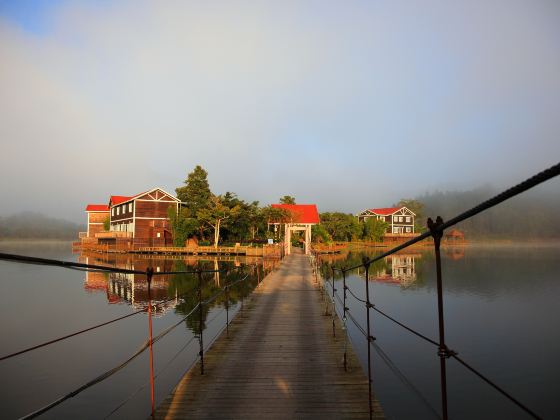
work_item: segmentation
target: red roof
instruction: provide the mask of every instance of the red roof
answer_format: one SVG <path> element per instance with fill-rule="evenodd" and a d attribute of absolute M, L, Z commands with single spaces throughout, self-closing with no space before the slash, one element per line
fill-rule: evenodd
<path fill-rule="evenodd" d="M 112 195 L 110 198 L 110 202 L 112 205 L 116 205 L 124 202 L 129 200 L 133 198 L 135 196 L 126 196 Z"/>
<path fill-rule="evenodd" d="M 109 209 L 108 205 L 102 204 L 88 204 L 86 207 L 85 211 L 88 212 L 107 212 L 110 210 Z"/>
<path fill-rule="evenodd" d="M 377 215 L 389 215 L 393 214 L 403 208 L 401 207 L 393 207 L 391 208 L 386 208 L 368 209 L 368 210 L 373 213 Z"/>
<path fill-rule="evenodd" d="M 317 208 L 315 204 L 272 204 L 272 208 L 281 208 L 289 211 L 292 215 L 294 224 L 295 223 L 312 224 L 316 224 L 320 222 L 319 218 L 319 214 Z"/>

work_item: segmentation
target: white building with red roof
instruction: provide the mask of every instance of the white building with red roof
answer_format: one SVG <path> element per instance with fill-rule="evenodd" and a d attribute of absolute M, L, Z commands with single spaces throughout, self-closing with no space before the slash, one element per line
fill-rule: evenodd
<path fill-rule="evenodd" d="M 403 207 L 378 208 L 367 209 L 360 212 L 357 216 L 360 222 L 363 222 L 369 218 L 373 217 L 388 224 L 386 232 L 388 236 L 411 236 L 415 233 L 414 228 L 415 218 L 416 214 L 406 207 L 402 206 Z"/>
<path fill-rule="evenodd" d="M 288 215 L 288 219 L 281 222 L 270 223 L 274 225 L 283 225 L 285 230 L 284 242 L 286 255 L 291 253 L 291 236 L 294 231 L 304 231 L 304 250 L 305 254 L 310 254 L 311 236 L 311 227 L 320 222 L 318 210 L 316 204 L 272 204 L 272 208 L 276 208 L 286 210 Z"/>
<path fill-rule="evenodd" d="M 104 231 L 104 225 L 105 221 L 109 216 L 109 207 L 105 204 L 87 204 L 85 211 L 87 215 L 87 228 L 86 237 L 91 238 L 95 237 L 97 233 Z"/>

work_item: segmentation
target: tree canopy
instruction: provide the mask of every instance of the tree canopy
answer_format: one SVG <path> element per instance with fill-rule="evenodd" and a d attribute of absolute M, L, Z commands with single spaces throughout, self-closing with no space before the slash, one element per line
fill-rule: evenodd
<path fill-rule="evenodd" d="M 279 199 L 280 204 L 292 204 L 290 205 L 296 204 L 296 200 L 295 197 L 287 195 L 285 195 Z"/>

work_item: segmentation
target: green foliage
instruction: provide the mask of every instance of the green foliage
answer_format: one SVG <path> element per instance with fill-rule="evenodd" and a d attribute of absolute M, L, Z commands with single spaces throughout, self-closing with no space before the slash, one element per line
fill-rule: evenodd
<path fill-rule="evenodd" d="M 187 178 L 184 182 L 185 186 L 176 189 L 177 197 L 183 203 L 184 207 L 190 211 L 189 217 L 197 217 L 198 211 L 207 207 L 212 196 L 207 177 L 208 173 L 198 164 L 193 171 L 188 174 Z"/>
<path fill-rule="evenodd" d="M 334 241 L 352 241 L 361 238 L 362 234 L 362 227 L 355 216 L 339 212 L 327 212 L 320 214 L 321 224 Z"/>
<path fill-rule="evenodd" d="M 402 199 L 393 207 L 406 207 L 410 210 L 416 215 L 414 219 L 415 223 L 414 224 L 415 229 L 415 233 L 422 233 L 426 231 L 426 221 L 424 209 L 424 204 L 420 201 L 416 199 Z"/>
<path fill-rule="evenodd" d="M 220 231 L 221 227 L 229 223 L 231 219 L 236 217 L 240 212 L 240 205 L 236 203 L 234 207 L 228 207 L 229 201 L 230 198 L 225 198 L 221 196 L 212 196 L 210 199 L 207 207 L 199 209 L 197 213 L 197 219 L 209 227 L 213 229 L 214 235 L 214 247 L 217 247 L 220 237 Z"/>
<path fill-rule="evenodd" d="M 322 224 L 312 225 L 312 238 L 313 242 L 322 243 L 331 243 L 332 239 L 330 235 L 326 229 Z"/>
<path fill-rule="evenodd" d="M 388 225 L 388 223 L 383 221 L 378 220 L 374 217 L 368 217 L 363 223 L 362 240 L 378 242 L 382 241 Z"/>
<path fill-rule="evenodd" d="M 174 208 L 170 207 L 168 210 L 168 216 L 170 220 L 172 229 L 174 246 L 183 247 L 185 246 L 186 241 L 196 233 L 200 225 L 197 219 L 190 217 L 190 210 L 185 208 L 180 209 L 179 214 L 176 213 Z"/>
<path fill-rule="evenodd" d="M 103 227 L 105 231 L 109 231 L 110 229 L 110 217 L 108 216 L 104 219 L 103 223 Z"/>
<path fill-rule="evenodd" d="M 281 197 L 279 201 L 282 204 L 296 204 L 296 202 L 295 197 L 287 195 Z"/>

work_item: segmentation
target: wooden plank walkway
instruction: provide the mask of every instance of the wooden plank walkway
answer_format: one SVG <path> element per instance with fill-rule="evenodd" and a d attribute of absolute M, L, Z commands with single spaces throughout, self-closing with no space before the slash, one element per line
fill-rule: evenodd
<path fill-rule="evenodd" d="M 270 275 L 230 326 L 230 338 L 223 333 L 205 355 L 205 374 L 200 376 L 200 368 L 197 364 L 185 375 L 172 393 L 159 407 L 156 413 L 157 419 L 263 419 L 311 418 L 332 419 L 358 419 L 369 418 L 367 378 L 349 344 L 349 369 L 345 371 L 343 365 L 344 336 L 339 323 L 336 324 L 336 339 L 332 335 L 332 317 L 324 315 L 325 304 L 314 281 L 308 258 L 300 254 L 292 254 L 285 259 L 279 270 Z M 374 419 L 384 418 L 380 405 L 374 399 Z"/>

